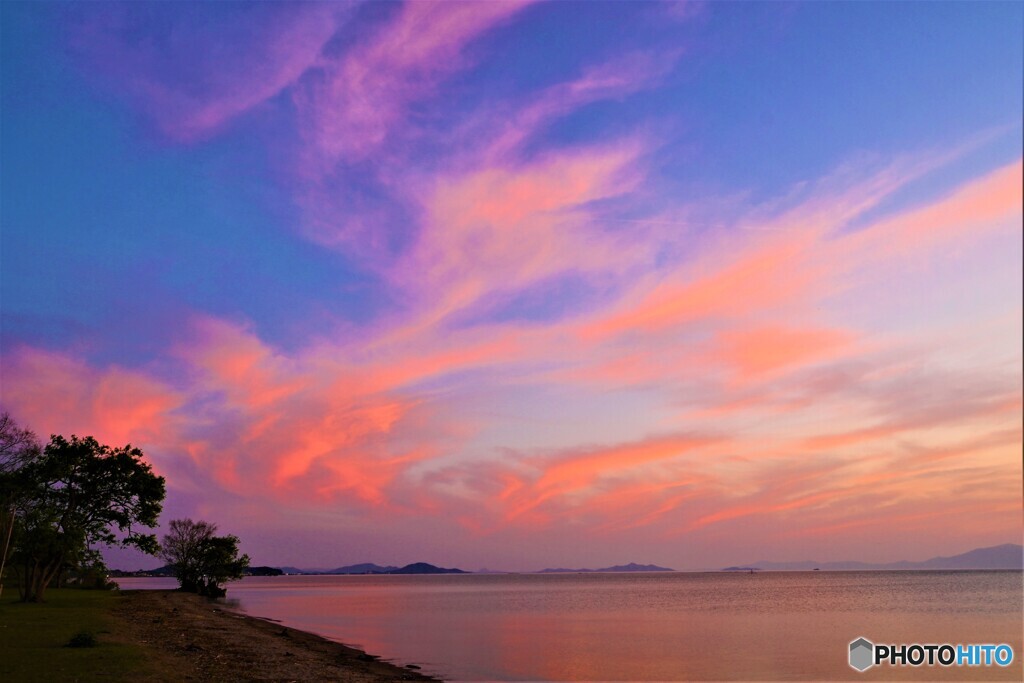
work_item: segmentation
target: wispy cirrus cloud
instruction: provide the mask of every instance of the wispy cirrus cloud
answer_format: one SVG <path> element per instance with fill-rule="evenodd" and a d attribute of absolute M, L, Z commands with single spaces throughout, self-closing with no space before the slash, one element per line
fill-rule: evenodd
<path fill-rule="evenodd" d="M 390 19 L 371 29 L 371 34 L 345 53 L 340 59 L 324 64 L 320 73 L 297 90 L 294 97 L 299 113 L 301 129 L 309 144 L 306 153 L 311 173 L 328 170 L 338 161 L 359 161 L 378 149 L 390 135 L 406 128 L 410 104 L 434 96 L 442 80 L 470 65 L 472 58 L 464 52 L 468 44 L 530 4 L 531 0 L 500 0 L 495 2 L 475 3 L 408 2 L 401 5 Z"/>
<path fill-rule="evenodd" d="M 641 179 L 637 163 L 639 146 L 628 141 L 624 144 L 564 152 L 527 164 L 486 166 L 463 175 L 440 179 L 424 202 L 427 213 L 419 240 L 407 259 L 397 263 L 394 277 L 408 287 L 411 282 L 426 283 L 434 298 L 443 291 L 444 295 L 436 304 L 437 313 L 445 314 L 470 307 L 484 297 L 497 292 L 510 295 L 530 285 L 568 271 L 590 274 L 618 271 L 635 262 L 644 247 L 634 247 L 591 228 L 586 204 L 629 193 Z M 565 253 L 574 253 L 573 263 L 566 263 Z"/>
<path fill-rule="evenodd" d="M 229 4 L 191 5 L 186 12 L 172 5 L 155 3 L 135 4 L 110 4 L 72 11 L 71 31 L 73 46 L 117 88 L 125 90 L 168 136 L 185 142 L 209 137 L 233 119 L 291 87 L 306 70 L 319 63 L 322 50 L 349 14 L 354 3 L 297 3 L 287 6 L 270 3 L 245 7 Z"/>
<path fill-rule="evenodd" d="M 631 52 L 587 69 L 576 78 L 550 86 L 524 102 L 505 102 L 474 116 L 459 133 L 460 136 L 479 137 L 479 129 L 494 130 L 494 121 L 500 121 L 497 134 L 490 132 L 482 151 L 477 150 L 475 154 L 493 162 L 512 157 L 521 152 L 524 144 L 550 124 L 581 108 L 593 103 L 609 100 L 620 100 L 637 93 L 656 87 L 671 73 L 683 53 L 682 49 L 677 48 L 672 50 Z"/>
<path fill-rule="evenodd" d="M 218 5 L 167 14 L 161 7 L 107 7 L 79 28 L 79 47 L 172 140 L 194 144 L 227 131 L 242 116 L 272 107 L 281 136 L 258 140 L 279 154 L 272 181 L 291 194 L 296 214 L 284 226 L 373 276 L 388 300 L 363 320 L 295 320 L 304 342 L 284 346 L 239 310 L 206 311 L 200 301 L 155 362 L 129 367 L 94 359 L 87 350 L 20 348 L 4 356 L 5 402 L 29 425 L 145 446 L 176 490 L 205 501 L 203 511 L 244 524 L 308 517 L 327 529 L 345 519 L 400 538 L 406 527 L 456 535 L 469 530 L 480 543 L 532 538 L 549 551 L 567 534 L 608 544 L 688 542 L 709 549 L 726 536 L 736 544 L 817 542 L 835 530 L 867 550 L 887 518 L 917 530 L 950 523 L 966 538 L 992 516 L 991 536 L 1019 531 L 1019 493 L 1004 482 L 1020 472 L 1019 295 L 991 296 L 1019 265 L 1021 160 L 972 176 L 917 206 L 880 213 L 896 195 L 967 152 L 859 158 L 756 202 L 741 188 L 695 200 L 651 195 L 664 178 L 665 142 L 656 126 L 562 139 L 551 130 L 598 102 L 624 108 L 664 86 L 690 48 L 666 42 L 556 69 L 529 89 L 448 101 L 489 58 L 487 38 L 529 16 L 526 3 L 409 3 L 363 7 L 313 4 L 259 6 L 243 16 Z M 922 306 L 936 307 L 926 326 L 911 323 Z M 935 502 L 954 491 L 956 507 Z"/>
<path fill-rule="evenodd" d="M 774 287 L 766 301 L 736 302 L 735 297 L 770 289 L 778 267 L 820 263 L 878 230 L 917 226 L 919 216 L 981 196 L 993 220 L 979 225 L 994 235 L 1005 231 L 1017 204 L 1004 186 L 1017 165 L 1001 169 L 934 202 L 848 234 L 765 231 L 762 245 L 710 260 L 716 265 L 674 273 L 674 290 L 652 280 L 624 288 L 610 311 L 538 323 L 485 322 L 452 329 L 443 315 L 486 291 L 515 286 L 566 268 L 614 269 L 614 249 L 590 258 L 585 241 L 546 246 L 552 231 L 542 218 L 588 202 L 635 156 L 560 157 L 516 173 L 475 176 L 433 194 L 444 216 L 435 248 L 474 232 L 482 256 L 493 239 L 495 259 L 459 272 L 465 254 L 441 252 L 438 270 L 413 270 L 438 300 L 419 304 L 404 318 L 383 322 L 374 334 L 339 342 L 320 342 L 291 353 L 272 348 L 247 327 L 204 316 L 196 318 L 189 337 L 178 342 L 176 380 L 160 379 L 159 372 L 90 367 L 81 360 L 26 350 L 13 360 L 13 377 L 45 376 L 44 367 L 82 380 L 39 383 L 9 395 L 10 402 L 31 419 L 51 422 L 50 396 L 61 395 L 65 424 L 98 425 L 106 439 L 136 441 L 159 450 L 168 464 L 181 457 L 213 478 L 194 487 L 217 486 L 235 496 L 267 496 L 288 505 L 338 506 L 377 521 L 418 513 L 456 521 L 477 534 L 492 535 L 573 523 L 591 534 L 695 535 L 756 520 L 786 519 L 787 528 L 873 528 L 876 517 L 846 518 L 840 502 L 912 509 L 918 481 L 929 491 L 971 466 L 979 482 L 1003 472 L 1002 460 L 1019 432 L 1020 393 L 996 367 L 968 391 L 964 378 L 923 368 L 875 341 L 865 345 L 856 320 L 834 329 L 807 312 L 849 288 L 848 272 L 868 280 L 929 252 L 905 251 L 895 265 L 889 251 L 858 249 L 843 269 L 809 268 L 799 286 Z M 485 447 L 478 440 L 494 418 L 466 409 L 461 394 L 499 392 L 510 377 L 528 388 L 563 382 L 603 385 L 613 398 L 632 385 L 668 397 L 691 381 L 701 383 L 705 393 L 671 422 L 647 425 L 676 433 L 633 441 L 529 451 Z M 522 252 L 515 249 L 520 224 L 531 219 L 545 227 Z M 977 239 L 977 231 L 948 230 L 930 239 Z M 972 497 L 972 506 L 1009 505 L 1004 495 L 993 501 Z M 580 182 L 568 181 L 575 163 L 585 170 Z M 942 441 L 964 444 L 940 456 Z M 765 414 L 779 427 L 763 433 Z M 891 469 L 900 468 L 899 486 L 891 482 Z M 937 509 L 920 517 L 921 523 L 943 513 Z M 651 315 L 651 300 L 665 302 Z M 814 510 L 814 525 L 800 515 Z"/>
<path fill-rule="evenodd" d="M 560 209 L 607 197 L 626 193 L 636 188 L 637 167 L 627 163 L 644 153 L 645 143 L 641 135 L 589 147 L 537 154 L 537 158 L 524 158 L 524 148 L 551 123 L 596 101 L 624 98 L 654 86 L 675 66 L 680 52 L 636 52 L 601 65 L 521 100 L 504 100 L 456 115 L 454 129 L 434 141 L 451 151 L 425 171 L 407 165 L 408 150 L 422 134 L 414 121 L 403 121 L 403 132 L 411 139 L 395 144 L 404 154 L 385 143 L 390 132 L 388 112 L 402 101 L 375 111 L 372 121 L 377 133 L 370 142 L 351 132 L 342 134 L 344 115 L 336 123 L 342 150 L 316 162 L 306 159 L 299 163 L 299 202 L 303 209 L 306 235 L 319 243 L 360 254 L 376 269 L 394 270 L 395 262 L 407 267 L 406 251 L 416 250 L 423 259 L 424 244 L 437 240 L 445 200 L 450 204 L 455 192 L 490 193 L 491 198 L 466 196 L 476 211 L 495 209 L 476 208 L 479 200 L 494 205 L 497 192 L 508 191 L 505 202 L 525 201 L 516 212 L 554 210 L 543 205 L 557 196 Z M 596 186 L 597 174 L 611 174 L 610 163 L 618 167 L 618 190 Z M 368 146 L 376 151 L 372 156 L 343 154 L 346 144 Z M 521 195 L 539 181 L 549 182 L 547 199 L 541 198 L 534 187 L 529 197 Z M 425 97 L 432 91 L 430 78 L 411 89 Z M 319 158 L 323 147 L 313 144 L 308 152 Z M 491 25 L 474 22 L 470 26 L 483 31 Z M 311 111 L 321 112 L 321 108 L 310 105 Z M 458 60 L 446 68 L 457 68 Z"/>

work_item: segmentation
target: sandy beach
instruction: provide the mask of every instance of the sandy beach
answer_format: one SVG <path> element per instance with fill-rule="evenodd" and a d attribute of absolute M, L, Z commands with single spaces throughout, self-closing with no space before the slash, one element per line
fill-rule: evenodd
<path fill-rule="evenodd" d="M 171 591 L 140 590 L 123 592 L 113 613 L 116 619 L 114 635 L 120 640 L 140 645 L 156 660 L 159 670 L 174 673 L 174 678 L 158 677 L 162 681 L 349 681 L 356 683 L 391 681 L 428 681 L 435 680 L 412 669 L 381 661 L 372 655 L 313 634 L 285 627 L 273 621 L 243 614 L 194 595 Z"/>

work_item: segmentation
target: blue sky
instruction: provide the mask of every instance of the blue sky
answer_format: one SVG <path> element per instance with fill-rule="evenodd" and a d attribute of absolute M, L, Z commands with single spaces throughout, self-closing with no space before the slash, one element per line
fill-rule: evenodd
<path fill-rule="evenodd" d="M 790 556 L 819 547 L 824 529 L 845 529 L 855 550 L 897 560 L 903 542 L 863 509 L 878 507 L 927 535 L 959 515 L 950 548 L 925 540 L 911 549 L 925 556 L 1020 534 L 1019 457 L 1020 403 L 1020 201 L 1011 190 L 1020 166 L 1024 6 L 1018 3 L 173 3 L 68 5 L 14 2 L 2 4 L 0 239 L 4 407 L 39 433 L 75 431 L 140 444 L 171 484 L 170 513 L 214 516 L 250 538 L 259 561 L 296 563 L 281 539 L 337 530 L 338 546 L 321 550 L 327 564 L 355 533 L 385 562 L 461 533 L 472 540 L 447 545 L 442 563 L 615 564 L 617 547 L 642 560 L 680 566 L 682 556 L 654 557 L 669 542 L 684 539 L 704 565 L 747 561 L 736 538 Z M 990 485 L 995 494 L 935 510 L 935 495 L 957 496 L 963 477 Z M 906 482 L 874 492 L 870 472 L 906 469 Z M 896 401 L 915 385 L 936 387 L 934 400 L 908 406 Z M 978 408 L 950 419 L 966 381 Z M 581 558 L 558 557 L 567 537 Z"/>

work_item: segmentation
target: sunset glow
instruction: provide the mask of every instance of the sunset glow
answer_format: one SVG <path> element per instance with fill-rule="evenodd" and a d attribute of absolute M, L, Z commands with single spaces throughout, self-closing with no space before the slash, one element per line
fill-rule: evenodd
<path fill-rule="evenodd" d="M 209 518 L 239 537 L 255 564 L 321 567 L 367 562 L 526 570 L 640 562 L 693 570 L 764 560 L 918 560 L 1021 539 L 1022 517 L 1022 4 L 757 4 L 725 3 L 331 3 L 14 4 L 3 7 L 2 404 L 37 434 L 93 435 L 103 443 L 139 446 L 168 484 L 165 518 Z M 154 561 L 122 553 L 110 565 L 133 569 Z"/>

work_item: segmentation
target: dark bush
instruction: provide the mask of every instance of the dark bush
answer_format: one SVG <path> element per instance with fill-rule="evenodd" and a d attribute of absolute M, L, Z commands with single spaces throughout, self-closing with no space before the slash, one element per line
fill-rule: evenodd
<path fill-rule="evenodd" d="M 97 647 L 97 642 L 95 636 L 90 632 L 83 631 L 73 636 L 67 643 L 66 647 L 75 648 Z"/>

